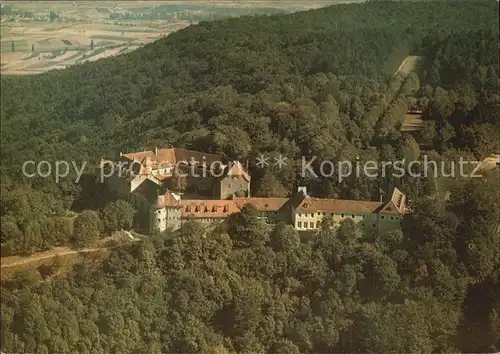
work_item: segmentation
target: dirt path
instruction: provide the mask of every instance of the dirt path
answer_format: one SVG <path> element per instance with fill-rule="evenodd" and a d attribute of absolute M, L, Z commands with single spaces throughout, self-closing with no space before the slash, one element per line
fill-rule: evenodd
<path fill-rule="evenodd" d="M 395 75 L 398 75 L 400 73 L 404 75 L 402 76 L 407 76 L 414 70 L 417 62 L 423 58 L 419 56 L 407 56 L 403 61 L 396 72 L 395 71 Z"/>
<path fill-rule="evenodd" d="M 40 252 L 27 256 L 17 256 L 1 257 L 1 269 L 19 266 L 26 265 L 59 256 L 62 257 L 75 254 L 91 253 L 94 252 L 109 250 L 120 246 L 120 244 L 116 245 L 106 245 L 107 241 L 113 240 L 113 236 L 103 239 L 93 248 L 74 249 L 67 247 L 56 247 L 48 251 Z M 127 243 L 132 242 L 136 242 L 140 240 L 139 238 L 135 238 L 130 233 L 126 233 L 127 239 L 126 237 Z"/>
<path fill-rule="evenodd" d="M 403 132 L 417 132 L 421 130 L 424 126 L 424 122 L 421 118 L 421 115 L 417 115 L 405 114 L 402 120 L 403 120 L 401 130 Z M 408 77 L 408 75 L 416 69 L 416 65 L 424 58 L 420 56 L 407 56 L 403 61 L 394 75 L 401 75 L 404 79 L 402 85 L 404 84 L 404 80 Z M 399 96 L 399 90 L 391 103 Z"/>
<path fill-rule="evenodd" d="M 27 257 L 14 256 L 8 257 L 2 257 L 2 263 L 0 268 L 5 268 L 12 267 L 29 264 L 35 262 L 39 261 L 44 259 L 53 258 L 57 256 L 64 256 L 74 254 L 94 252 L 107 249 L 110 247 L 91 248 L 87 248 L 76 250 L 64 247 L 59 247 L 49 251 L 43 252 L 38 253 Z"/>

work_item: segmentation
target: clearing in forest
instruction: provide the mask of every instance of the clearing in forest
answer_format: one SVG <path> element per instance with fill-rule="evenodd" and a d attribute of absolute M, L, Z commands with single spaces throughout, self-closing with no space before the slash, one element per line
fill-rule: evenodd
<path fill-rule="evenodd" d="M 401 74 L 405 77 L 409 75 L 412 71 L 414 71 L 418 62 L 423 59 L 421 56 L 407 56 L 403 61 L 396 72 L 395 71 L 395 75 Z"/>

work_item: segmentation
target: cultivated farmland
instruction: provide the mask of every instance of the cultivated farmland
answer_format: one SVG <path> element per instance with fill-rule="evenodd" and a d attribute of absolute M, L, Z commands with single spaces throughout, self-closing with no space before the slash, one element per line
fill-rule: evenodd
<path fill-rule="evenodd" d="M 271 14 L 315 8 L 346 1 L 325 0 L 302 3 L 297 1 L 278 2 L 274 1 L 124 1 L 117 2 L 107 1 L 53 1 L 35 2 L 15 1 L 3 2 L 1 6 L 0 40 L 1 46 L 1 75 L 17 75 L 36 74 L 55 69 L 63 69 L 69 66 L 129 52 L 137 48 L 199 21 L 216 20 L 221 18 L 248 15 Z"/>

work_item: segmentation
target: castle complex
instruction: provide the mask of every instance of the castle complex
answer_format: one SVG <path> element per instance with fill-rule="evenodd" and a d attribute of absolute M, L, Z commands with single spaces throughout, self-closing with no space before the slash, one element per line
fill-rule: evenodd
<path fill-rule="evenodd" d="M 179 229 L 183 221 L 196 220 L 207 226 L 223 220 L 232 214 L 240 212 L 245 205 L 250 204 L 257 210 L 260 216 L 270 223 L 282 221 L 293 225 L 296 230 L 303 231 L 319 229 L 324 217 L 329 216 L 334 228 L 344 219 L 351 218 L 361 230 L 370 233 L 383 233 L 400 228 L 400 222 L 405 211 L 406 196 L 395 188 L 389 201 L 381 202 L 316 198 L 309 196 L 305 187 L 301 187 L 289 198 L 254 198 L 250 196 L 250 187 L 251 177 L 241 163 L 228 160 L 222 156 L 175 148 L 121 154 L 121 164 L 113 165 L 114 173 L 106 179 L 108 187 L 120 197 L 128 200 L 138 210 L 138 219 L 143 221 L 142 226 L 161 231 Z M 106 169 L 104 159 L 100 167 Z"/>

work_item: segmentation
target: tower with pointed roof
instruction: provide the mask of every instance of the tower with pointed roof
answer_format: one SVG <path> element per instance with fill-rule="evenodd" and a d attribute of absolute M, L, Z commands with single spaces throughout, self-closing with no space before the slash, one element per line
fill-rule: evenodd
<path fill-rule="evenodd" d="M 225 168 L 224 172 L 218 183 L 218 195 L 220 199 L 226 199 L 231 198 L 236 195 L 236 196 L 243 197 L 243 196 L 248 197 L 250 196 L 250 187 L 251 177 L 239 161 L 230 162 Z"/>

